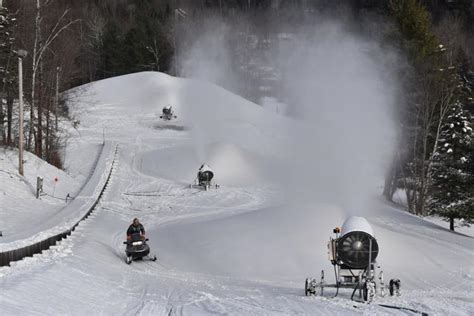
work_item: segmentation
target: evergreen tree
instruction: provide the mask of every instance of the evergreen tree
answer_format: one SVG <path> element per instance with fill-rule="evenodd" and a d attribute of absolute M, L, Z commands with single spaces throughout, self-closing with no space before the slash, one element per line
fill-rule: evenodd
<path fill-rule="evenodd" d="M 14 35 L 13 29 L 15 24 L 16 19 L 11 15 L 6 7 L 0 7 L 0 76 L 1 84 L 0 91 L 5 92 L 6 86 L 11 83 L 14 79 L 12 71 L 15 67 L 16 64 L 13 59 L 14 55 L 13 51 Z"/>
<path fill-rule="evenodd" d="M 101 58 L 100 69 L 101 78 L 105 78 L 112 77 L 118 75 L 123 74 L 124 65 L 122 63 L 124 59 L 123 55 L 124 53 L 122 45 L 122 38 L 120 30 L 115 22 L 111 21 L 108 25 L 104 33 Z"/>
<path fill-rule="evenodd" d="M 164 25 L 169 17 L 169 11 L 158 11 L 150 0 L 135 0 L 131 16 L 130 26 L 124 30 L 115 22 L 109 22 L 103 36 L 101 66 L 100 66 L 102 78 L 142 71 L 158 70 L 163 71 L 167 70 L 171 61 L 173 52 L 171 44 L 166 34 Z"/>
<path fill-rule="evenodd" d="M 392 14 L 396 23 L 398 32 L 391 34 L 395 47 L 399 47 L 407 57 L 408 65 L 399 69 L 404 91 L 399 110 L 400 119 L 403 123 L 400 135 L 400 156 L 396 158 L 399 167 L 394 163 L 386 181 L 385 195 L 389 197 L 395 191 L 393 186 L 397 185 L 405 191 L 407 196 L 407 205 L 410 212 L 420 215 L 426 215 L 426 202 L 428 201 L 432 174 L 432 159 L 439 130 L 439 124 L 449 103 L 442 99 L 452 87 L 451 73 L 438 71 L 446 62 L 438 41 L 431 29 L 430 15 L 426 8 L 416 0 L 402 0 L 392 2 Z"/>
<path fill-rule="evenodd" d="M 431 204 L 431 209 L 432 213 L 437 214 L 450 220 L 450 229 L 454 231 L 454 219 L 458 219 L 462 218 L 471 221 L 474 217 L 474 144 L 472 126 L 472 118 L 471 114 L 467 109 L 468 105 L 472 100 L 473 93 L 472 74 L 467 65 L 467 60 L 465 60 L 461 69 L 459 90 L 455 101 L 443 126 L 438 148 L 436 152 Z"/>
<path fill-rule="evenodd" d="M 6 7 L 0 6 L 0 128 L 0 132 L 3 139 L 3 143 L 10 145 L 12 142 L 12 123 L 13 101 L 16 93 L 17 71 L 17 67 L 16 58 L 13 49 L 15 39 L 14 36 L 14 28 L 16 24 L 16 18 L 10 13 Z M 7 123 L 7 127 L 5 131 L 4 124 Z"/>
<path fill-rule="evenodd" d="M 168 68 L 167 60 L 171 58 L 172 50 L 171 45 L 166 34 L 164 25 L 169 17 L 168 13 L 157 10 L 149 0 L 143 1 L 136 1 L 135 26 L 127 33 L 124 45 L 129 48 L 131 60 L 127 60 L 129 71 L 162 70 Z"/>
<path fill-rule="evenodd" d="M 427 57 L 431 56 L 436 49 L 438 43 L 434 35 L 431 30 L 431 26 L 430 15 L 426 8 L 416 0 L 400 0 L 392 3 L 392 13 L 395 19 L 399 33 L 399 37 L 398 39 L 399 45 L 408 55 L 412 63 L 423 63 Z"/>

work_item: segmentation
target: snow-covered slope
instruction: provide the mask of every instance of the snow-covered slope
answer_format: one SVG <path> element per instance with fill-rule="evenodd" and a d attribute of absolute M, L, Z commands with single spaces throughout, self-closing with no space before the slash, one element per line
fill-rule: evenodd
<path fill-rule="evenodd" d="M 294 121 L 266 110 L 214 85 L 172 77 L 159 73 L 140 73 L 97 82 L 74 90 L 76 103 L 70 105 L 72 114 L 80 123 L 77 136 L 71 140 L 68 166 L 80 173 L 77 162 L 90 160 L 90 147 L 106 138 L 119 142 L 118 165 L 98 211 L 67 240 L 46 253 L 0 269 L 0 305 L 6 314 L 141 314 L 145 315 L 206 314 L 258 315 L 331 314 L 395 314 L 404 312 L 351 302 L 349 292 L 341 291 L 339 298 L 333 299 L 329 290 L 326 297 L 304 297 L 303 284 L 305 276 L 317 276 L 324 267 L 328 280 L 332 278 L 326 251 L 326 243 L 334 227 L 341 225 L 346 216 L 355 214 L 367 217 L 373 226 L 380 245 L 379 261 L 388 278 L 396 276 L 402 279 L 403 297 L 382 299 L 378 302 L 409 307 L 435 314 L 469 315 L 474 308 L 472 298 L 474 239 L 457 234 L 393 208 L 375 197 L 377 188 L 366 198 L 372 202 L 365 208 L 346 209 L 344 203 L 319 200 L 319 194 L 297 201 L 290 194 L 302 190 L 311 191 L 310 182 L 301 188 L 292 180 L 290 189 L 281 181 L 287 177 L 285 160 L 290 154 L 281 150 L 291 139 L 294 129 L 306 130 Z M 124 232 L 134 217 L 139 217 L 146 227 L 152 250 L 159 257 L 157 262 L 135 262 L 128 266 L 124 263 Z M 208 162 L 215 171 L 220 188 L 203 191 L 188 187 L 202 162 Z M 172 104 L 178 117 L 176 121 L 164 122 L 159 119 L 162 107 Z M 47 299 L 59 294 L 61 298 L 50 304 Z"/>
<path fill-rule="evenodd" d="M 15 149 L 3 148 L 0 151 L 0 229 L 3 233 L 0 243 L 15 240 L 21 233 L 30 231 L 51 217 L 57 215 L 59 211 L 67 205 L 65 201 L 67 194 L 74 196 L 79 188 L 81 182 L 73 178 L 66 173 L 45 162 L 29 152 L 25 152 L 24 177 L 20 177 L 18 173 L 18 151 Z M 43 193 L 39 199 L 36 199 L 36 184 L 38 175 L 43 178 Z"/>

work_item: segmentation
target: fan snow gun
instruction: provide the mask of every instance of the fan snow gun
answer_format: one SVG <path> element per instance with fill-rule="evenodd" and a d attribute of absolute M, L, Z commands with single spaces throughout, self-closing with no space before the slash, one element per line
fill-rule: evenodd
<path fill-rule="evenodd" d="M 162 109 L 162 116 L 161 114 L 160 118 L 167 121 L 177 118 L 177 117 L 174 113 L 172 106 L 168 105 Z"/>
<path fill-rule="evenodd" d="M 212 184 L 212 180 L 214 176 L 214 172 L 212 170 L 207 164 L 203 164 L 199 169 L 196 179 L 194 183 L 189 186 L 192 187 L 204 188 L 205 191 L 209 190 L 213 185 L 216 188 L 220 188 L 218 184 Z"/>
<path fill-rule="evenodd" d="M 336 227 L 333 231 L 335 238 L 330 238 L 328 245 L 328 253 L 329 259 L 334 268 L 334 272 L 336 280 L 334 284 L 327 284 L 324 277 L 324 270 L 321 271 L 321 277 L 319 282 L 314 278 L 307 278 L 305 282 L 305 296 L 324 294 L 324 288 L 336 288 L 336 292 L 335 296 L 337 296 L 340 288 L 348 288 L 353 289 L 351 299 L 353 300 L 356 292 L 358 291 L 360 300 L 370 303 L 376 295 L 385 296 L 386 288 L 384 281 L 382 270 L 377 271 L 380 267 L 376 262 L 379 250 L 378 243 L 374 236 L 372 228 L 366 219 L 361 217 L 352 216 L 345 221 L 342 228 Z M 390 295 L 400 295 L 400 287 L 401 283 L 399 279 L 391 279 L 388 286 Z"/>

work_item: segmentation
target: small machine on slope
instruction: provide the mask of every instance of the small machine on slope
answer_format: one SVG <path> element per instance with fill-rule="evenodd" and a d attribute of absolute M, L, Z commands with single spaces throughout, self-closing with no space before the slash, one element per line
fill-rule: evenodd
<path fill-rule="evenodd" d="M 335 284 L 326 284 L 324 277 L 324 270 L 321 271 L 321 277 L 320 282 L 313 278 L 307 278 L 305 282 L 305 296 L 316 295 L 319 289 L 320 295 L 323 295 L 325 287 L 329 287 L 336 288 L 336 297 L 340 288 L 352 288 L 353 290 L 351 297 L 353 299 L 355 292 L 359 289 L 359 298 L 370 303 L 377 294 L 385 297 L 385 286 L 383 278 L 383 271 L 377 272 L 378 267 L 376 261 L 379 250 L 378 244 L 374 236 L 371 226 L 365 218 L 353 216 L 347 219 L 344 223 L 341 230 L 338 226 L 334 230 L 336 237 L 329 240 L 328 247 L 329 259 L 334 267 L 334 271 L 336 280 Z M 400 295 L 400 280 L 396 279 L 391 279 L 389 287 L 390 291 L 390 295 Z"/>
<path fill-rule="evenodd" d="M 198 171 L 197 176 L 197 177 L 194 184 L 189 186 L 192 187 L 200 187 L 207 191 L 211 186 L 215 186 L 217 188 L 220 186 L 216 184 L 214 185 L 212 184 L 212 180 L 214 176 L 214 173 L 212 169 L 206 164 L 202 164 Z"/>
<path fill-rule="evenodd" d="M 160 118 L 166 121 L 169 121 L 178 117 L 175 115 L 171 105 L 166 105 L 162 110 L 162 116 L 161 114 Z"/>
<path fill-rule="evenodd" d="M 156 261 L 158 257 L 154 256 L 150 256 L 150 248 L 147 243 L 148 239 L 149 238 L 143 239 L 139 233 L 131 234 L 131 240 L 125 241 L 124 244 L 126 244 L 126 263 L 129 264 L 133 261 L 136 260 L 147 258 L 152 261 Z"/>

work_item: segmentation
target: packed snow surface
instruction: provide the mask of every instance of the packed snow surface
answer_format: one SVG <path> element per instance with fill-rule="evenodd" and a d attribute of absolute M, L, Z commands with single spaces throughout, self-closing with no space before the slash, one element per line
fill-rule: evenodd
<path fill-rule="evenodd" d="M 341 290 L 338 298 L 332 298 L 335 292 L 328 289 L 324 297 L 305 297 L 303 287 L 306 276 L 319 276 L 321 269 L 326 270 L 326 278 L 332 283 L 331 266 L 327 258 L 326 244 L 335 226 L 340 226 L 349 215 L 363 216 L 370 222 L 380 248 L 378 259 L 387 280 L 395 276 L 402 280 L 402 297 L 377 298 L 376 303 L 408 307 L 431 314 L 470 315 L 474 309 L 473 278 L 474 243 L 472 238 L 458 234 L 389 206 L 376 197 L 376 187 L 369 206 L 363 209 L 346 209 L 344 205 L 305 198 L 297 203 L 287 192 L 297 192 L 299 183 L 291 180 L 292 189 L 288 191 L 283 180 L 290 176 L 285 160 L 289 154 L 280 149 L 291 140 L 289 130 L 301 128 L 297 122 L 263 108 L 214 85 L 172 77 L 159 73 L 140 73 L 96 82 L 73 90 L 75 103 L 70 104 L 71 114 L 80 124 L 68 150 L 66 165 L 71 173 L 78 175 L 88 172 L 83 164 L 94 158 L 93 149 L 105 139 L 119 143 L 118 161 L 109 186 L 96 212 L 75 231 L 72 236 L 44 253 L 0 269 L 0 305 L 4 315 L 19 314 L 196 315 L 219 314 L 244 315 L 267 315 L 408 314 L 412 312 L 383 308 L 376 304 L 369 305 L 350 301 L 350 291 Z M 138 217 L 145 226 L 152 251 L 158 258 L 157 262 L 139 261 L 126 266 L 123 241 L 126 229 L 134 217 Z M 202 163 L 209 163 L 221 188 L 205 191 L 189 187 Z M 164 122 L 159 118 L 162 107 L 172 104 L 178 119 Z"/>

